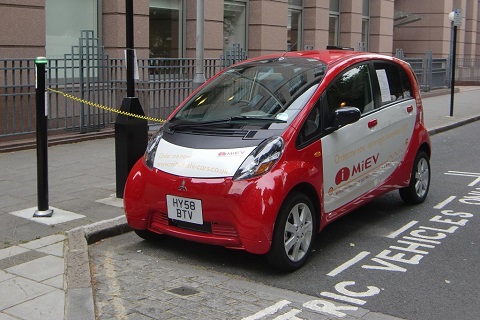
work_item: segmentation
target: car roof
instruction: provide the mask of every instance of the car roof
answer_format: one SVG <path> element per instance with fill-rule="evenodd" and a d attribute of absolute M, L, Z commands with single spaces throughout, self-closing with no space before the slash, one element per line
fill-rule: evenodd
<path fill-rule="evenodd" d="M 273 54 L 266 56 L 259 57 L 249 60 L 252 61 L 267 59 L 277 59 L 282 57 L 287 58 L 301 58 L 314 59 L 322 61 L 328 65 L 332 65 L 349 58 L 358 58 L 362 57 L 377 58 L 383 57 L 384 59 L 386 56 L 378 54 L 373 53 L 356 51 L 343 49 L 335 49 L 331 50 L 320 50 L 300 51 L 296 51 L 283 53 Z"/>

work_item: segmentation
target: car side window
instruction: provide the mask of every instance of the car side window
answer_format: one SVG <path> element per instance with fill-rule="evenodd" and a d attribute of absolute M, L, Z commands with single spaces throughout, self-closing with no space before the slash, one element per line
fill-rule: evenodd
<path fill-rule="evenodd" d="M 408 76 L 404 69 L 397 65 L 387 62 L 375 62 L 374 66 L 376 73 L 380 90 L 381 100 L 381 104 L 382 106 L 398 100 L 407 99 L 412 97 L 412 86 Z"/>
<path fill-rule="evenodd" d="M 355 107 L 359 109 L 362 114 L 366 113 L 374 109 L 374 102 L 373 98 L 369 64 L 362 64 L 349 69 L 339 76 L 326 91 L 328 110 L 326 116 L 326 127 L 331 126 L 333 119 L 333 114 L 335 110 L 341 107 Z"/>
<path fill-rule="evenodd" d="M 297 137 L 296 145 L 300 148 L 311 142 L 316 140 L 316 138 L 320 136 L 322 127 L 321 107 L 323 98 L 320 98 L 310 112 L 305 121 Z"/>

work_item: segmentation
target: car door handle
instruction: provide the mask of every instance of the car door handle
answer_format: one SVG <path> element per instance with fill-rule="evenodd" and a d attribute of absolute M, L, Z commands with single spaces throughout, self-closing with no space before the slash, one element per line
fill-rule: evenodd
<path fill-rule="evenodd" d="M 370 129 L 376 126 L 377 126 L 378 122 L 378 120 L 377 119 L 373 119 L 368 122 L 368 126 Z"/>
<path fill-rule="evenodd" d="M 412 112 L 414 108 L 413 107 L 412 105 L 411 105 L 407 107 L 407 112 L 410 113 Z"/>

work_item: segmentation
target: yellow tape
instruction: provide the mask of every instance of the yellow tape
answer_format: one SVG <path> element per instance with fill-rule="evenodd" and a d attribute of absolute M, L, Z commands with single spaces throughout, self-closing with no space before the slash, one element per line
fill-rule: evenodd
<path fill-rule="evenodd" d="M 97 103 L 91 102 L 74 96 L 60 91 L 49 88 L 47 88 L 47 90 L 61 95 L 65 97 L 81 103 L 108 111 L 112 112 L 131 117 L 142 119 L 149 121 L 164 123 L 166 120 L 151 117 L 139 115 L 108 107 L 101 105 Z"/>

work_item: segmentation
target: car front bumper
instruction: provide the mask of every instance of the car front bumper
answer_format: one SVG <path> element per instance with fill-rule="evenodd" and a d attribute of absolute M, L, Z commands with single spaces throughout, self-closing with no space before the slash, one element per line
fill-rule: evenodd
<path fill-rule="evenodd" d="M 168 174 L 156 169 L 149 170 L 140 159 L 132 169 L 126 184 L 124 195 L 124 206 L 128 224 L 134 229 L 143 230 L 147 229 L 156 233 L 169 235 L 186 240 L 238 249 L 242 249 L 255 254 L 266 254 L 270 249 L 274 223 L 282 200 L 279 194 L 273 192 L 272 182 L 268 175 L 253 179 L 238 181 L 234 181 L 230 178 L 189 178 Z M 202 204 L 203 224 L 196 224 L 170 219 L 167 212 L 167 195 L 200 200 Z"/>

